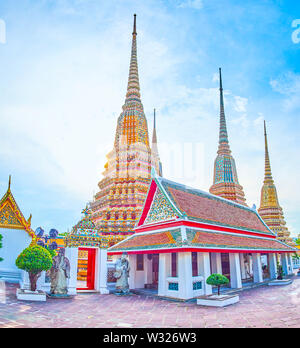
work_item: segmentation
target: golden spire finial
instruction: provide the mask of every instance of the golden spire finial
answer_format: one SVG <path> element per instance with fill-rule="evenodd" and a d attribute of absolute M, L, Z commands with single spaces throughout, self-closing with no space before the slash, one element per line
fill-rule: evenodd
<path fill-rule="evenodd" d="M 137 35 L 136 28 L 136 14 L 134 14 L 134 20 L 133 31 L 133 35 Z"/>
<path fill-rule="evenodd" d="M 11 185 L 11 175 L 9 175 L 8 189 L 8 191 L 10 191 Z"/>
<path fill-rule="evenodd" d="M 267 134 L 266 127 L 266 123 L 264 119 L 264 129 L 265 147 L 265 182 L 268 181 L 268 182 L 273 181 L 271 170 L 270 160 L 269 156 L 268 145 Z"/>

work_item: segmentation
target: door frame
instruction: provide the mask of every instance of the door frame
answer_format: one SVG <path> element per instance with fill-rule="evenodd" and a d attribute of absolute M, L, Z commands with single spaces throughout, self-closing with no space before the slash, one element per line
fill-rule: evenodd
<path fill-rule="evenodd" d="M 97 249 L 95 248 L 80 247 L 79 246 L 78 251 L 80 250 L 87 251 L 88 253 L 87 275 L 87 281 L 86 279 L 87 287 L 83 288 L 77 288 L 78 291 L 88 291 L 95 290 L 95 277 L 96 271 L 95 273 L 96 267 L 96 257 Z"/>

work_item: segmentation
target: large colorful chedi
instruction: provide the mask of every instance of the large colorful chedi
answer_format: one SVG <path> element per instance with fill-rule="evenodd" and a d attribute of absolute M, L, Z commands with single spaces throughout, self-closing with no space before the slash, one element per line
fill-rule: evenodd
<path fill-rule="evenodd" d="M 219 145 L 217 153 L 217 157 L 215 161 L 214 168 L 214 177 L 213 184 L 210 189 L 210 193 L 214 194 L 241 204 L 246 205 L 245 201 L 245 196 L 243 191 L 243 187 L 239 184 L 235 162 L 230 149 L 226 124 L 224 105 L 223 89 L 222 85 L 222 81 L 221 68 L 219 69 L 220 81 L 220 122 L 219 141 Z"/>
<path fill-rule="evenodd" d="M 269 155 L 268 146 L 266 127 L 266 123 L 264 122 L 265 153 L 265 176 L 263 186 L 261 192 L 261 196 L 260 207 L 258 211 L 260 215 L 271 230 L 276 234 L 278 239 L 290 245 L 295 245 L 291 238 L 284 218 L 283 211 L 279 204 L 277 192 L 275 184 L 272 175 Z"/>
<path fill-rule="evenodd" d="M 150 181 L 151 175 L 151 167 L 154 167 L 161 174 L 161 165 L 158 153 L 157 146 L 156 128 L 154 126 L 152 151 L 149 144 L 148 126 L 141 100 L 137 58 L 137 46 L 136 15 L 134 15 L 134 21 L 131 56 L 127 92 L 125 102 L 123 109 L 118 119 L 113 150 L 107 156 L 107 162 L 103 174 L 104 178 L 98 184 L 100 191 L 95 195 L 94 200 L 90 205 L 92 212 L 91 217 L 96 227 L 103 234 L 115 234 L 126 237 L 126 235 L 132 234 L 134 226 L 142 209 Z"/>

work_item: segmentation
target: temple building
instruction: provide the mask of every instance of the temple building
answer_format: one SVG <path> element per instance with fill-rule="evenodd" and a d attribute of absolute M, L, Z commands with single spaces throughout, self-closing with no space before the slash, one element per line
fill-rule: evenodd
<path fill-rule="evenodd" d="M 113 255 L 128 254 L 130 266 L 129 277 L 129 283 L 130 289 L 136 289 L 151 288 L 152 293 L 156 290 L 158 295 L 186 300 L 204 295 L 210 295 L 214 289 L 205 282 L 211 273 L 225 274 L 230 280 L 230 287 L 236 289 L 256 283 L 261 283 L 269 279 L 276 279 L 277 269 L 277 258 L 279 258 L 286 275 L 292 274 L 292 260 L 291 256 L 295 249 L 276 239 L 276 236 L 263 221 L 256 210 L 229 200 L 159 177 L 154 176 L 150 186 L 143 210 L 134 234 L 108 249 L 108 254 Z"/>
<path fill-rule="evenodd" d="M 279 204 L 277 192 L 275 184 L 272 175 L 269 155 L 268 146 L 266 127 L 266 123 L 264 121 L 264 128 L 265 150 L 265 175 L 262 189 L 261 190 L 261 196 L 260 207 L 258 210 L 259 214 L 271 230 L 277 235 L 277 239 L 282 241 L 290 245 L 295 246 L 295 244 L 290 236 L 290 232 L 289 232 L 284 218 L 283 211 Z"/>
<path fill-rule="evenodd" d="M 118 119 L 113 150 L 107 156 L 107 162 L 103 174 L 104 178 L 98 184 L 100 191 L 95 195 L 94 200 L 90 205 L 92 212 L 91 217 L 97 228 L 103 234 L 116 234 L 124 238 L 133 233 L 133 229 L 142 209 L 149 185 L 151 176 L 151 167 L 154 166 L 157 171 L 161 173 L 161 165 L 157 148 L 156 121 L 154 115 L 154 124 L 152 148 L 150 147 L 149 140 L 147 120 L 144 113 L 143 105 L 141 101 L 137 56 L 137 44 L 136 15 L 134 15 L 134 24 L 132 36 L 132 47 L 127 92 L 125 102 L 123 109 Z"/>
<path fill-rule="evenodd" d="M 219 69 L 220 87 L 220 122 L 219 141 L 219 145 L 217 153 L 217 157 L 215 161 L 214 168 L 214 175 L 213 184 L 210 189 L 210 193 L 214 194 L 221 197 L 234 201 L 243 205 L 246 205 L 245 194 L 244 196 L 243 187 L 239 183 L 237 173 L 235 161 L 231 153 L 228 138 L 225 115 L 222 81 L 221 68 Z"/>
<path fill-rule="evenodd" d="M 35 236 L 34 232 L 31 228 L 31 216 L 27 219 L 25 219 L 11 191 L 11 178 L 10 176 L 7 190 L 0 202 L 0 233 L 3 237 L 2 242 L 2 247 L 0 250 L 0 257 L 4 259 L 0 263 L 0 279 L 12 282 L 21 282 L 25 272 L 17 268 L 15 262 L 18 256 L 25 248 L 29 246 L 33 239 L 35 241 Z"/>

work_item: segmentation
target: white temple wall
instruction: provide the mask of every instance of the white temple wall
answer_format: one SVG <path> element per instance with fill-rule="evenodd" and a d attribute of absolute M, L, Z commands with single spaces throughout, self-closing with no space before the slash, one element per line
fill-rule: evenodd
<path fill-rule="evenodd" d="M 109 294 L 109 291 L 107 287 L 107 274 L 108 270 L 107 257 L 107 249 L 97 248 L 96 250 L 96 254 L 95 275 L 95 290 L 99 292 L 101 293 L 99 294 Z"/>
<path fill-rule="evenodd" d="M 222 274 L 222 268 L 221 253 L 213 253 L 215 252 L 209 254 L 211 254 L 211 272 L 214 274 Z"/>
<path fill-rule="evenodd" d="M 20 253 L 26 248 L 30 245 L 32 239 L 25 230 L 12 229 L 0 228 L 0 233 L 3 237 L 2 242 L 2 247 L 0 250 L 0 256 L 4 259 L 0 264 L 0 277 L 4 280 L 12 282 L 20 282 L 24 272 L 16 267 L 15 262 Z"/>
<path fill-rule="evenodd" d="M 77 293 L 77 278 L 78 258 L 78 248 L 74 247 L 67 247 L 65 250 L 65 256 L 69 259 L 70 265 L 70 276 L 68 286 L 68 294 L 71 295 L 76 295 Z"/>
<path fill-rule="evenodd" d="M 241 272 L 240 261 L 240 257 L 238 253 L 229 253 L 230 271 L 230 282 L 231 288 L 242 288 L 242 281 Z"/>
<path fill-rule="evenodd" d="M 137 255 L 134 255 L 130 254 L 129 257 L 129 264 L 130 268 L 129 275 L 129 288 L 131 289 L 135 289 L 144 288 L 145 282 L 145 262 L 144 265 L 144 270 L 137 271 L 139 270 L 136 269 L 137 263 Z"/>
<path fill-rule="evenodd" d="M 263 282 L 262 266 L 261 259 L 261 254 L 259 253 L 252 253 L 253 267 L 253 279 L 254 283 L 258 283 Z"/>

